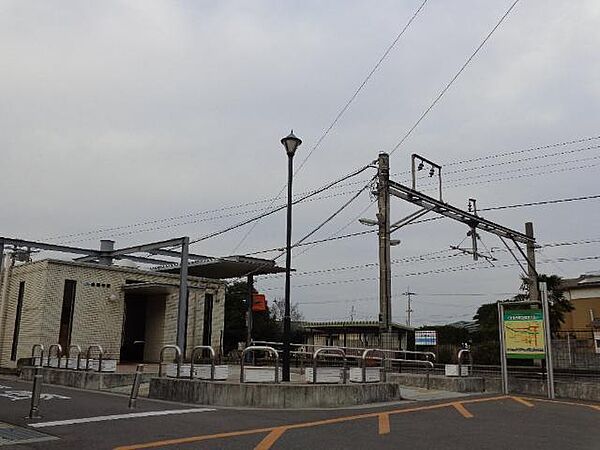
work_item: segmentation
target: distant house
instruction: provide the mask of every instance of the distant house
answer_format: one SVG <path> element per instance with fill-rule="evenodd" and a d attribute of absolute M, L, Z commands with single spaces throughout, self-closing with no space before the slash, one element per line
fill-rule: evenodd
<path fill-rule="evenodd" d="M 600 331 L 600 273 L 588 273 L 572 279 L 563 279 L 561 286 L 565 290 L 565 295 L 571 302 L 574 307 L 574 310 L 565 314 L 565 322 L 561 325 L 561 330 L 591 330 L 595 329 Z"/>
<path fill-rule="evenodd" d="M 392 342 L 382 342 L 380 336 L 379 323 L 374 321 L 339 321 L 335 322 L 304 322 L 303 325 L 305 337 L 305 344 L 313 345 L 367 348 L 374 348 L 407 349 L 408 339 L 408 334 L 414 334 L 414 328 L 394 323 L 392 325 L 392 331 L 398 337 Z"/>

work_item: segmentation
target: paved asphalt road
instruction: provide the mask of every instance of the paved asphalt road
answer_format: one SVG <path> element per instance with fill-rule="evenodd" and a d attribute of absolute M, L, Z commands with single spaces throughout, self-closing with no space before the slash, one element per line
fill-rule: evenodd
<path fill-rule="evenodd" d="M 17 431 L 42 433 L 55 439 L 3 447 L 18 449 L 106 449 L 110 448 L 221 449 L 347 449 L 351 448 L 468 449 L 600 449 L 600 405 L 564 401 L 550 402 L 543 399 L 498 396 L 457 398 L 430 402 L 405 402 L 373 408 L 327 410 L 254 410 L 194 407 L 190 405 L 141 399 L 133 413 L 127 408 L 128 397 L 119 395 L 86 391 L 45 385 L 43 391 L 46 397 L 41 404 L 42 419 L 26 420 L 30 402 L 27 394 L 32 384 L 0 377 L 0 422 L 23 427 Z M 0 424 L 0 446 L 2 442 L 2 432 L 9 426 Z"/>

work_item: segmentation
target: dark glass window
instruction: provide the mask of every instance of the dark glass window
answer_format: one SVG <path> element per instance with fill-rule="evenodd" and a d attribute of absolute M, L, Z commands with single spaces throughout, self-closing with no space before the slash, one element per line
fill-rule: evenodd
<path fill-rule="evenodd" d="M 60 323 L 59 342 L 65 352 L 70 344 L 72 328 L 74 308 L 76 289 L 76 281 L 72 280 L 65 280 L 63 299 Z"/>
<path fill-rule="evenodd" d="M 211 345 L 212 326 L 213 304 L 213 294 L 205 294 L 204 310 L 203 333 L 203 341 L 202 345 Z"/>
<path fill-rule="evenodd" d="M 21 318 L 22 314 L 22 310 L 24 295 L 25 283 L 24 281 L 19 283 L 18 299 L 14 326 L 12 346 L 11 353 L 11 360 L 16 361 L 19 334 Z"/>

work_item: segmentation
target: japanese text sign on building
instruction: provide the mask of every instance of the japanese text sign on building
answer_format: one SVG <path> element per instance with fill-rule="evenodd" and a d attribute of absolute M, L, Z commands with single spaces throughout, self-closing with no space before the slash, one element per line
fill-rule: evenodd
<path fill-rule="evenodd" d="M 544 335 L 543 314 L 542 310 L 536 309 L 528 310 L 508 310 L 504 311 L 504 330 L 506 354 L 506 358 L 531 359 L 543 359 L 545 356 L 545 344 Z"/>
<path fill-rule="evenodd" d="M 437 345 L 437 332 L 429 330 L 415 330 L 415 345 L 420 346 L 433 346 Z"/>

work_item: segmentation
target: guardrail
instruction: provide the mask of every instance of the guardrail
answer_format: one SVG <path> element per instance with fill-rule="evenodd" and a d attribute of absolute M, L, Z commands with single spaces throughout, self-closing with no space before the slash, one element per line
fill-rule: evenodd
<path fill-rule="evenodd" d="M 382 358 L 376 358 L 379 360 L 383 361 L 382 366 L 380 370 L 383 374 L 382 381 L 386 382 L 386 372 L 385 363 L 387 359 L 385 353 L 378 349 L 366 349 L 362 355 L 362 360 L 361 364 L 362 364 L 361 370 L 362 376 L 362 382 L 365 383 L 367 382 L 367 375 L 366 377 L 367 369 L 367 354 L 372 353 L 378 352 L 382 354 Z"/>
<path fill-rule="evenodd" d="M 65 368 L 69 370 L 69 363 L 71 359 L 72 355 L 71 356 L 71 351 L 74 347 L 77 351 L 77 358 L 75 368 L 75 370 L 80 370 L 81 354 L 82 351 L 80 346 L 75 344 L 73 344 L 68 347 L 67 352 L 67 356 Z"/>
<path fill-rule="evenodd" d="M 60 363 L 62 356 L 62 354 L 63 350 L 61 345 L 59 344 L 51 344 L 48 349 L 47 362 L 47 366 L 50 367 L 50 361 L 53 348 L 54 349 L 56 349 L 57 363 L 57 368 L 60 368 Z"/>
<path fill-rule="evenodd" d="M 268 352 L 274 355 L 275 360 L 275 364 L 274 371 L 275 369 L 274 378 L 274 383 L 277 384 L 279 383 L 279 357 L 278 353 L 276 349 L 270 346 L 250 346 L 245 348 L 242 352 L 240 364 L 240 384 L 245 382 L 244 376 L 245 362 L 245 357 L 248 352 L 261 351 Z"/>
<path fill-rule="evenodd" d="M 317 362 L 319 354 L 333 353 L 339 355 L 343 358 L 343 364 L 341 374 L 342 383 L 345 385 L 346 381 L 347 361 L 346 354 L 342 348 L 330 347 L 316 349 L 313 355 L 313 374 L 312 372 L 313 383 L 316 384 L 317 382 L 317 369 L 318 365 Z"/>
<path fill-rule="evenodd" d="M 98 352 L 98 372 L 102 372 L 102 365 L 104 354 L 104 352 L 103 347 L 97 344 L 92 344 L 87 348 L 86 355 L 86 360 L 85 371 L 89 370 L 91 351 L 92 349 L 96 349 Z"/>
<path fill-rule="evenodd" d="M 182 357 L 182 353 L 180 347 L 173 344 L 163 346 L 160 352 L 159 365 L 159 370 L 158 377 L 162 377 L 162 370 L 164 355 L 165 351 L 169 349 L 174 349 L 176 352 L 176 378 L 180 378 L 181 371 Z"/>
<path fill-rule="evenodd" d="M 311 344 L 289 344 L 294 348 L 316 349 L 319 348 L 340 348 L 346 353 L 346 357 L 360 359 L 362 352 L 371 348 L 363 347 L 334 346 Z M 415 351 L 399 349 L 387 349 L 373 348 L 371 349 L 394 355 L 400 353 L 406 355 L 412 355 L 416 357 L 421 356 L 426 360 L 434 362 L 436 361 L 436 355 L 434 352 L 424 351 Z M 280 342 L 260 341 L 252 341 L 252 345 L 266 345 L 275 347 L 284 345 Z M 308 353 L 301 351 L 293 351 L 290 353 L 302 355 Z M 350 355 L 349 352 L 356 352 L 356 355 Z M 280 353 L 282 350 L 278 350 Z"/>
<path fill-rule="evenodd" d="M 435 367 L 434 363 L 430 361 L 419 360 L 399 359 L 393 358 L 389 358 L 388 361 L 394 362 L 418 364 L 424 365 L 426 366 L 428 370 L 426 372 L 426 389 L 430 389 L 430 374 L 431 372 Z"/>
<path fill-rule="evenodd" d="M 32 363 L 33 366 L 37 366 L 36 362 L 36 358 L 37 358 L 35 354 L 36 349 L 40 349 L 39 362 L 39 366 L 43 366 L 44 350 L 44 346 L 41 344 L 34 344 L 32 347 L 31 355 Z"/>
<path fill-rule="evenodd" d="M 468 372 L 471 373 L 472 371 L 473 364 L 473 360 L 472 355 L 470 349 L 464 348 L 466 349 L 461 349 L 458 353 L 457 357 L 458 363 L 458 376 L 461 377 L 463 376 L 462 371 L 462 359 L 463 355 L 468 355 L 469 359 Z"/>
<path fill-rule="evenodd" d="M 210 372 L 210 380 L 214 382 L 215 374 L 215 353 L 214 349 L 210 346 L 204 345 L 200 345 L 202 346 L 197 346 L 193 347 L 191 354 L 190 367 L 190 379 L 194 379 L 194 370 L 195 360 L 196 354 L 200 352 L 200 353 L 204 350 L 209 350 L 210 358 L 211 371 Z"/>

